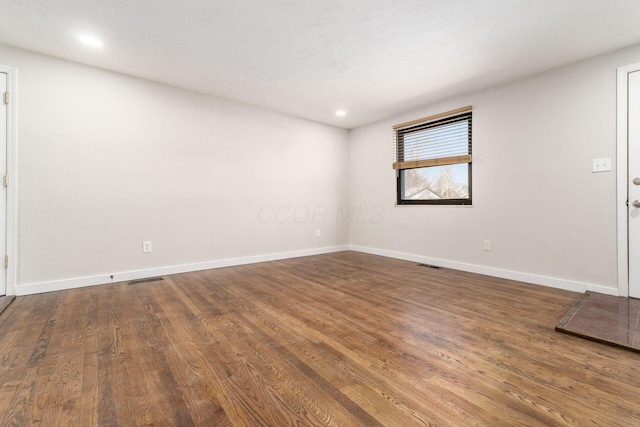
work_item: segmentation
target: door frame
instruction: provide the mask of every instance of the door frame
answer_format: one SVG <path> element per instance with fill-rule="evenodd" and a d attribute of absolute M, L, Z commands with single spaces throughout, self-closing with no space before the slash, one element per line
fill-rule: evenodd
<path fill-rule="evenodd" d="M 17 149 L 17 71 L 15 67 L 0 64 L 0 72 L 7 74 L 7 90 L 10 95 L 10 100 L 7 106 L 7 172 L 9 175 L 9 185 L 7 189 L 6 236 L 6 253 L 9 257 L 9 262 L 6 272 L 6 295 L 15 295 L 17 264 L 17 177 L 16 169 Z"/>

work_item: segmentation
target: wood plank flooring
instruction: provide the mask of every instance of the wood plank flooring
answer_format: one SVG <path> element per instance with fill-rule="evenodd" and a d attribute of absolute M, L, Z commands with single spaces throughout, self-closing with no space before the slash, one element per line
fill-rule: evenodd
<path fill-rule="evenodd" d="M 338 253 L 169 276 L 160 281 L 131 285 L 121 283 L 17 298 L 0 316 L 0 425 L 81 426 L 436 426 L 556 426 L 573 425 L 640 426 L 640 354 L 556 332 L 554 327 L 580 294 L 444 269 L 431 269 L 408 262 L 352 252 Z"/>

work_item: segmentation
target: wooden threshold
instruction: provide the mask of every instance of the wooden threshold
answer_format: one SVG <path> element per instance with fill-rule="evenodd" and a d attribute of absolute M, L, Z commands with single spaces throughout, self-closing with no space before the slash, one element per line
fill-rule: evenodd
<path fill-rule="evenodd" d="M 14 301 L 15 297 L 16 296 L 10 295 L 12 296 L 1 296 L 0 299 L 0 314 Z"/>

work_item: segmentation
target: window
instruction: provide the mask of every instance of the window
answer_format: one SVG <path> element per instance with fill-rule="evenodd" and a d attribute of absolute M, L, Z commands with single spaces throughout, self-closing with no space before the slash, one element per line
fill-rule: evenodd
<path fill-rule="evenodd" d="M 472 205 L 471 189 L 472 167 L 472 114 L 471 107 L 465 107 L 456 110 L 394 126 L 395 148 L 396 160 L 392 167 L 397 170 L 397 205 Z"/>

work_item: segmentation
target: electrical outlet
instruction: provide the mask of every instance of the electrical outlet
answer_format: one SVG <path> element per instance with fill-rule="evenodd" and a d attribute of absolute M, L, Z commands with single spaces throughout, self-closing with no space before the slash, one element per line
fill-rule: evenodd
<path fill-rule="evenodd" d="M 321 237 L 321 231 L 320 229 L 316 229 L 316 233 L 315 234 L 317 238 Z"/>
<path fill-rule="evenodd" d="M 601 158 L 597 159 L 592 159 L 592 171 L 593 173 L 602 172 L 606 172 L 611 171 L 611 158 Z"/>
<path fill-rule="evenodd" d="M 145 253 L 151 253 L 152 251 L 152 242 L 150 241 L 143 241 L 142 244 L 142 252 Z"/>
<path fill-rule="evenodd" d="M 484 240 L 483 243 L 483 250 L 486 251 L 490 252 L 492 249 L 492 241 L 490 240 Z"/>

